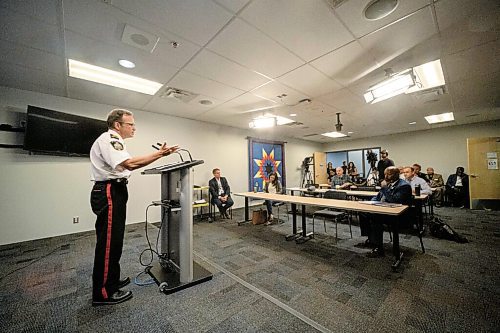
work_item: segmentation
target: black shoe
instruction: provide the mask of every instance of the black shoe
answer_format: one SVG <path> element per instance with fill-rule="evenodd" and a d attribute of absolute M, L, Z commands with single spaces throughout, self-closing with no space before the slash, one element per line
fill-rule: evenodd
<path fill-rule="evenodd" d="M 124 302 L 132 298 L 132 292 L 130 291 L 123 291 L 119 290 L 114 293 L 107 299 L 92 300 L 92 306 L 108 305 L 112 305 Z"/>
<path fill-rule="evenodd" d="M 369 258 L 375 258 L 384 257 L 385 255 L 384 251 L 380 249 L 376 248 L 371 251 L 371 252 L 366 255 Z"/>
<path fill-rule="evenodd" d="M 129 277 L 124 278 L 126 279 L 119 280 L 118 285 L 118 289 L 121 289 L 129 284 L 131 281 Z"/>
<path fill-rule="evenodd" d="M 230 219 L 230 217 L 226 211 L 224 214 L 226 219 Z"/>

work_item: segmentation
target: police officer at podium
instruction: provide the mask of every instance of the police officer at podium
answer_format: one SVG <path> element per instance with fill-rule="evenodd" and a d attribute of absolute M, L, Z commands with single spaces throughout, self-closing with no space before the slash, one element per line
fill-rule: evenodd
<path fill-rule="evenodd" d="M 148 165 L 153 162 L 178 150 L 178 146 L 168 147 L 165 142 L 157 151 L 143 156 L 133 157 L 127 152 L 124 140 L 134 136 L 136 128 L 132 112 L 124 109 L 114 109 L 108 114 L 107 121 L 108 131 L 100 135 L 93 144 L 90 151 L 91 169 L 91 179 L 94 183 L 91 194 L 90 202 L 93 211 L 97 216 L 95 225 L 97 241 L 95 251 L 93 274 L 93 285 L 92 306 L 122 303 L 132 298 L 132 291 L 122 291 L 121 289 L 130 283 L 130 277 L 120 279 L 120 261 L 123 245 L 126 215 L 126 205 L 128 197 L 127 184 L 131 171 Z"/>

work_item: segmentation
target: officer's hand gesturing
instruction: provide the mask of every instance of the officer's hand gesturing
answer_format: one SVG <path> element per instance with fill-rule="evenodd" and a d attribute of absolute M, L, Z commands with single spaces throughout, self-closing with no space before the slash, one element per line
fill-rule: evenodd
<path fill-rule="evenodd" d="M 165 156 L 169 155 L 172 153 L 176 152 L 179 148 L 178 144 L 170 147 L 164 142 L 161 146 L 159 150 L 162 155 Z"/>

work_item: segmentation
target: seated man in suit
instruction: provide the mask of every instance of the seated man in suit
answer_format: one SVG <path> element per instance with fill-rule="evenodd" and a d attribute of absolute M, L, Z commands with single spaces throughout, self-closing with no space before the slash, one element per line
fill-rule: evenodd
<path fill-rule="evenodd" d="M 446 187 L 446 194 L 450 200 L 453 206 L 463 208 L 468 207 L 469 201 L 469 184 L 468 175 L 464 171 L 464 167 L 457 167 L 456 173 L 449 176 L 447 180 Z"/>
<path fill-rule="evenodd" d="M 372 201 L 381 201 L 391 203 L 399 203 L 405 205 L 411 205 L 412 196 L 411 187 L 409 183 L 399 178 L 399 168 L 392 166 L 385 168 L 384 173 L 385 177 L 381 184 L 381 189 L 376 197 L 372 198 Z M 380 257 L 385 255 L 383 245 L 383 222 L 392 222 L 395 217 L 387 215 L 375 214 L 364 214 L 360 216 L 360 226 L 362 235 L 368 235 L 368 240 L 367 244 L 373 248 L 372 252 L 367 255 L 370 257 Z"/>
<path fill-rule="evenodd" d="M 228 219 L 230 218 L 227 211 L 234 203 L 230 195 L 230 188 L 227 181 L 225 177 L 220 177 L 220 168 L 215 168 L 212 172 L 214 176 L 209 182 L 209 188 L 212 200 L 212 204 L 216 205 L 218 208 L 222 217 Z"/>
<path fill-rule="evenodd" d="M 344 189 L 348 188 L 351 184 L 349 181 L 349 177 L 348 176 L 344 174 L 344 169 L 341 167 L 337 167 L 336 170 L 336 175 L 331 178 L 331 188 L 333 189 L 337 188 L 338 185 L 340 189 Z"/>
<path fill-rule="evenodd" d="M 428 167 L 426 171 L 427 171 L 427 177 L 430 181 L 429 185 L 433 190 L 433 197 L 436 207 L 441 207 L 443 199 L 444 185 L 444 181 L 441 174 L 438 174 L 434 173 L 434 169 L 432 167 Z"/>

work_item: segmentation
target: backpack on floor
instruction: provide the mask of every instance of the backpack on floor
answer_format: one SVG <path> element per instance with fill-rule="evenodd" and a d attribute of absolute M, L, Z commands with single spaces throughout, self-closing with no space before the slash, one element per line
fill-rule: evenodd
<path fill-rule="evenodd" d="M 447 224 L 439 218 L 435 216 L 434 220 L 429 221 L 429 226 L 430 232 L 434 237 L 451 240 L 460 243 L 468 243 L 468 239 L 462 236 L 455 231 Z"/>

